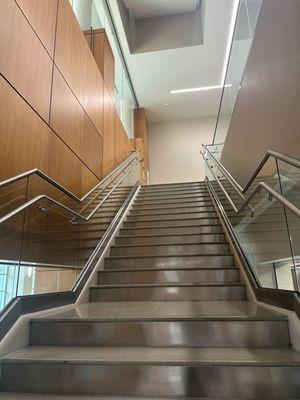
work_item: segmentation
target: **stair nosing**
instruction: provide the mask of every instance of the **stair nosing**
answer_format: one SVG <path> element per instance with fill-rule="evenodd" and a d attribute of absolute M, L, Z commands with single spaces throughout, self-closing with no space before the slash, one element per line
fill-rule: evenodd
<path fill-rule="evenodd" d="M 243 315 L 237 316 L 233 315 L 225 316 L 212 315 L 200 316 L 184 316 L 180 317 L 176 316 L 168 316 L 164 315 L 160 316 L 138 317 L 94 317 L 66 318 L 62 317 L 52 318 L 34 318 L 30 319 L 30 323 L 40 322 L 44 322 L 48 323 L 53 322 L 70 322 L 74 323 L 89 322 L 166 322 L 172 322 L 205 321 L 235 321 L 239 322 L 250 321 L 288 321 L 288 317 L 283 315 L 278 315 L 254 316 L 248 315 L 250 316 Z"/>
<path fill-rule="evenodd" d="M 151 287 L 155 288 L 166 287 L 213 287 L 211 288 L 218 287 L 245 287 L 245 284 L 238 282 L 216 283 L 202 282 L 193 282 L 187 283 L 189 282 L 182 283 L 176 282 L 178 283 L 163 283 L 155 284 L 151 283 L 145 284 L 146 283 L 140 284 L 118 284 L 96 285 L 90 285 L 89 288 L 92 289 L 110 289 L 114 288 L 118 289 L 127 288 L 144 288 Z"/>
<path fill-rule="evenodd" d="M 215 256 L 229 256 L 233 257 L 234 256 L 230 253 L 199 253 L 197 254 L 191 254 L 171 255 L 142 255 L 130 256 L 126 255 L 120 256 L 109 256 L 105 259 L 122 259 L 143 258 L 153 258 L 172 257 L 205 257 L 210 256 L 208 257 Z"/>
<path fill-rule="evenodd" d="M 125 268 L 111 269 L 113 270 L 106 269 L 98 271 L 97 270 L 98 274 L 102 274 L 102 273 L 106 274 L 111 273 L 132 272 L 143 272 L 150 271 L 148 272 L 169 271 L 210 271 L 214 270 L 221 271 L 235 270 L 239 271 L 239 268 L 234 266 L 228 267 L 217 267 L 211 266 L 213 267 L 175 267 L 169 268 L 171 267 L 163 268 L 160 267 L 156 268 Z"/>
<path fill-rule="evenodd" d="M 186 236 L 211 235 L 226 235 L 222 232 L 218 233 L 206 233 L 200 232 L 202 233 L 182 233 L 166 234 L 162 234 L 136 235 L 121 235 L 116 237 L 116 239 L 127 238 L 148 238 L 163 237 L 176 236 L 180 237 L 182 236 Z M 205 243 L 207 242 L 202 242 Z"/>
<path fill-rule="evenodd" d="M 201 245 L 199 246 L 206 245 L 213 245 L 224 244 L 228 245 L 228 242 L 226 241 L 222 241 L 220 242 L 192 242 L 172 243 L 168 243 L 148 244 L 122 244 L 112 245 L 111 248 L 125 248 L 130 247 L 128 248 L 135 247 L 147 247 L 154 246 L 152 247 L 172 246 L 191 245 Z"/>

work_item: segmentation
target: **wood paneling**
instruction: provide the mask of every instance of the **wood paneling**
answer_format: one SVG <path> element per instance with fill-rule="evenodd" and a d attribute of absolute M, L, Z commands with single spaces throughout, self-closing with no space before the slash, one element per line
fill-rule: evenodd
<path fill-rule="evenodd" d="M 119 164 L 123 161 L 130 155 L 132 148 L 132 142 L 128 137 L 121 121 L 119 116 L 117 112 L 115 110 L 115 119 L 114 117 L 115 123 L 115 164 Z"/>
<path fill-rule="evenodd" d="M 52 100 L 50 125 L 53 129 L 63 140 L 100 179 L 102 176 L 102 139 L 98 134 L 95 128 L 85 113 L 81 105 L 75 97 L 56 67 L 55 66 L 53 77 Z"/>
<path fill-rule="evenodd" d="M 47 122 L 49 117 L 51 81 L 53 63 L 47 52 L 32 29 L 28 22 L 17 5 L 13 0 L 0 0 L 0 67 L 0 72 Z"/>
<path fill-rule="evenodd" d="M 142 167 L 143 172 L 142 179 L 143 184 L 148 184 L 149 164 L 149 158 L 148 135 L 148 124 L 146 114 L 144 108 L 139 108 L 134 110 L 134 127 L 136 142 L 136 149 L 140 150 L 140 152 L 143 158 Z"/>
<path fill-rule="evenodd" d="M 36 167 L 40 169 L 66 187 L 77 195 L 81 195 L 82 184 L 81 180 L 83 175 L 91 183 L 96 181 L 96 177 L 82 163 L 76 156 L 54 133 L 48 126 L 28 105 L 1 76 L 0 84 L 0 181 Z"/>
<path fill-rule="evenodd" d="M 24 14 L 49 53 L 52 58 L 54 51 L 55 31 L 57 12 L 58 0 L 16 0 L 17 3 L 22 10 Z"/>
<path fill-rule="evenodd" d="M 104 30 L 103 35 L 104 58 L 104 73 L 103 77 L 110 94 L 113 100 L 114 100 L 115 96 L 115 62 L 113 53 L 111 48 L 106 34 Z"/>
<path fill-rule="evenodd" d="M 106 86 L 114 102 L 115 94 L 115 62 L 114 57 L 108 38 L 106 34 L 105 29 L 97 29 L 93 31 L 93 48 L 92 50 L 95 60 L 104 80 Z M 90 32 L 85 30 L 84 34 L 89 47 L 90 45 Z"/>
<path fill-rule="evenodd" d="M 83 74 L 84 84 L 84 101 L 83 105 L 86 111 L 96 128 L 101 137 L 103 134 L 103 92 L 104 84 L 103 79 L 96 64 L 92 54 L 89 49 L 85 53 L 85 69 Z"/>
<path fill-rule="evenodd" d="M 102 135 L 103 127 L 103 79 L 92 54 L 81 30 L 68 0 L 60 0 L 58 10 L 57 30 L 56 41 L 55 62 L 60 71 L 93 122 L 100 135 Z"/>
<path fill-rule="evenodd" d="M 84 101 L 84 80 L 82 79 L 85 68 L 85 57 L 84 55 L 87 44 L 79 39 L 82 34 L 81 30 L 68 0 L 60 0 L 58 10 L 57 28 L 56 37 L 55 58 L 54 60 L 60 71 L 70 86 L 82 105 Z"/>
<path fill-rule="evenodd" d="M 103 142 L 103 176 L 107 175 L 110 171 L 114 169 L 115 161 L 115 132 L 114 130 L 115 124 L 114 120 L 115 116 L 115 111 L 114 104 L 105 85 L 104 86 L 104 119 Z"/>

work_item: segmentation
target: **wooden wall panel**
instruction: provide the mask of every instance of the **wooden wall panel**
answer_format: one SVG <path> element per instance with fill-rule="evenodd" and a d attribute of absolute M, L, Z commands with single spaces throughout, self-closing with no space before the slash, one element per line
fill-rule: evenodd
<path fill-rule="evenodd" d="M 102 177 L 102 139 L 98 134 L 95 128 L 85 113 L 81 105 L 75 97 L 56 67 L 55 66 L 53 77 L 52 100 L 50 125 L 53 129 L 62 139 L 81 159 L 94 173 L 94 174 L 100 178 Z"/>
<path fill-rule="evenodd" d="M 114 57 L 108 38 L 106 34 L 105 29 L 97 29 L 93 31 L 93 47 L 92 52 L 98 67 L 104 80 L 106 86 L 109 92 L 111 97 L 114 102 L 115 94 L 115 62 Z M 84 31 L 84 34 L 89 47 L 90 45 L 90 31 Z"/>
<path fill-rule="evenodd" d="M 104 75 L 103 73 L 104 80 L 111 96 L 114 101 L 115 97 L 115 62 L 113 53 L 106 34 L 104 30 L 103 35 L 104 60 Z"/>
<path fill-rule="evenodd" d="M 107 175 L 110 171 L 114 169 L 115 163 L 115 121 L 114 123 L 115 113 L 114 104 L 105 85 L 104 86 L 104 119 L 103 142 L 103 175 Z"/>
<path fill-rule="evenodd" d="M 1 76 L 0 81 L 0 159 L 1 163 L 0 174 L 0 181 L 20 173 L 37 167 L 59 182 L 77 195 L 82 195 L 82 184 L 81 180 L 83 175 L 91 183 L 98 179 L 82 163 L 74 153 L 66 146 L 60 140 L 48 126 L 29 106 L 5 80 Z"/>
<path fill-rule="evenodd" d="M 54 51 L 55 33 L 57 13 L 58 0 L 16 0 L 17 3 L 33 28 L 52 58 Z"/>
<path fill-rule="evenodd" d="M 76 96 L 85 109 L 87 113 L 93 122 L 100 135 L 102 135 L 103 127 L 103 79 L 92 54 L 82 32 L 68 0 L 59 0 L 56 40 L 55 63 Z"/>
<path fill-rule="evenodd" d="M 54 59 L 55 63 L 82 105 L 84 100 L 84 80 L 82 79 L 85 68 L 85 59 L 84 55 L 87 44 L 82 42 L 79 37 L 83 34 L 78 23 L 68 0 L 59 0 L 56 38 L 55 53 L 55 57 Z"/>
<path fill-rule="evenodd" d="M 149 164 L 149 158 L 148 135 L 148 124 L 145 109 L 143 108 L 139 108 L 134 110 L 134 127 L 136 142 L 136 149 L 140 150 L 140 152 L 143 158 L 142 167 L 143 172 L 142 179 L 143 184 L 148 184 Z"/>
<path fill-rule="evenodd" d="M 85 69 L 83 73 L 84 87 L 84 101 L 83 105 L 86 111 L 96 128 L 101 137 L 103 134 L 103 96 L 104 84 L 103 79 L 96 64 L 92 54 L 88 48 L 85 54 Z"/>
<path fill-rule="evenodd" d="M 44 120 L 48 121 L 49 117 L 51 82 L 53 63 L 51 59 L 16 3 L 12 0 L 0 0 L 0 67 L 0 72 L 30 104 L 41 116 Z"/>

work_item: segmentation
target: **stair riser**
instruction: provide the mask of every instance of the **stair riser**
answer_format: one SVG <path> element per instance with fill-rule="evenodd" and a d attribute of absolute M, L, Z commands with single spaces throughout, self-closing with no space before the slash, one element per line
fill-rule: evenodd
<path fill-rule="evenodd" d="M 185 202 L 181 202 L 159 203 L 154 203 L 146 205 L 141 205 L 134 203 L 132 207 L 133 212 L 134 211 L 153 210 L 159 209 L 157 210 L 169 210 L 176 209 L 180 207 L 185 207 L 189 208 L 194 207 L 212 207 L 212 202 L 210 201 L 187 201 Z"/>
<path fill-rule="evenodd" d="M 58 394 L 72 394 L 128 396 L 171 397 L 218 397 L 231 399 L 235 397 L 251 399 L 274 399 L 278 400 L 299 398 L 300 388 L 300 367 L 274 367 L 205 365 L 199 366 L 126 364 L 106 364 L 60 363 L 27 363 L 11 363 L 2 365 L 2 378 L 1 391 L 53 393 Z"/>
<path fill-rule="evenodd" d="M 146 346 L 169 347 L 183 346 L 192 347 L 259 347 L 286 346 L 290 344 L 287 321 L 185 321 L 117 322 L 86 321 L 80 322 L 53 321 L 41 322 L 33 321 L 31 324 L 30 345 L 47 346 Z"/>
<path fill-rule="evenodd" d="M 123 226 L 126 228 L 145 227 L 158 227 L 156 228 L 171 226 L 192 226 L 203 225 L 218 224 L 219 222 L 218 218 L 201 218 L 197 219 L 168 220 L 146 221 L 125 221 Z"/>
<path fill-rule="evenodd" d="M 116 238 L 116 244 L 119 245 L 133 244 L 137 245 L 142 244 L 162 244 L 179 243 L 177 244 L 184 243 L 195 243 L 216 242 L 225 241 L 225 235 L 219 234 L 212 235 L 206 234 L 208 235 L 181 235 L 183 236 L 178 235 L 172 236 L 173 235 L 167 236 L 152 236 L 130 237 L 120 237 Z"/>
<path fill-rule="evenodd" d="M 184 220 L 192 218 L 212 218 L 216 217 L 216 213 L 214 212 L 203 212 L 197 213 L 189 212 L 191 213 L 186 213 L 164 214 L 138 215 L 131 215 L 133 214 L 128 215 L 126 221 L 131 222 L 131 221 L 135 221 L 142 222 L 152 220 L 172 220 L 176 219 L 176 220 L 180 219 Z"/>
<path fill-rule="evenodd" d="M 166 257 L 144 258 L 137 257 L 133 258 L 114 258 L 116 259 L 108 258 L 105 260 L 105 264 L 106 268 L 169 268 L 178 267 L 182 268 L 189 267 L 207 267 L 205 268 L 214 267 L 230 267 L 234 265 L 233 259 L 233 255 L 219 256 L 210 256 L 206 255 L 206 256 Z"/>
<path fill-rule="evenodd" d="M 206 206 L 208 205 L 201 206 L 197 205 L 199 206 L 189 207 L 184 207 L 162 208 L 150 209 L 152 208 L 144 209 L 137 209 L 133 207 L 131 213 L 130 211 L 130 216 L 136 216 L 161 215 L 175 214 L 182 213 L 197 213 L 214 212 L 215 210 L 213 206 Z"/>
<path fill-rule="evenodd" d="M 161 191 L 157 192 L 149 191 L 151 192 L 145 191 L 141 191 L 138 195 L 138 199 L 156 198 L 168 197 L 169 198 L 181 196 L 186 196 L 193 195 L 191 196 L 198 195 L 206 195 L 208 194 L 207 190 L 203 189 L 191 189 L 187 190 L 169 191 Z"/>
<path fill-rule="evenodd" d="M 219 253 L 223 254 L 229 252 L 229 248 L 228 244 L 193 244 L 181 245 L 177 244 L 179 245 L 145 246 L 138 247 L 133 246 L 125 247 L 112 247 L 110 252 L 112 256 L 137 256 L 141 255 L 158 256 L 167 256 L 176 255 L 180 256 L 182 254 L 188 255 L 203 254 L 215 254 Z"/>
<path fill-rule="evenodd" d="M 138 198 L 135 200 L 134 205 L 141 206 L 150 206 L 158 204 L 188 204 L 197 202 L 199 204 L 203 202 L 211 202 L 211 199 L 209 195 L 205 196 L 191 197 L 189 196 L 180 198 L 176 197 L 175 196 L 171 198 L 161 199 L 152 199 L 142 200 Z"/>
<path fill-rule="evenodd" d="M 90 301 L 154 301 L 158 300 L 167 301 L 178 301 L 201 300 L 245 300 L 245 290 L 244 286 L 231 286 L 226 286 L 209 287 L 205 286 L 199 287 L 195 286 L 181 287 L 177 286 L 169 287 L 141 287 L 111 288 L 107 288 L 103 287 L 99 288 L 90 287 Z"/>
<path fill-rule="evenodd" d="M 222 233 L 221 225 L 217 224 L 218 225 L 206 226 L 193 226 L 171 227 L 160 227 L 159 230 L 156 228 L 136 228 L 120 229 L 120 235 L 149 235 L 162 234 L 166 235 L 179 234 L 203 234 Z"/>
<path fill-rule="evenodd" d="M 122 284 L 163 283 L 187 283 L 191 282 L 206 283 L 230 283 L 239 282 L 239 271 L 236 269 L 231 269 L 227 268 L 222 270 L 178 270 L 156 271 L 145 271 L 111 272 L 98 272 L 98 284 Z"/>
<path fill-rule="evenodd" d="M 170 188 L 174 188 L 193 187 L 206 187 L 205 183 L 203 182 L 184 182 L 180 183 L 173 183 L 155 184 L 151 184 L 146 186 L 142 186 L 142 189 L 151 190 Z"/>
<path fill-rule="evenodd" d="M 210 198 L 207 192 L 200 192 L 198 193 L 181 194 L 173 195 L 164 195 L 166 196 L 160 195 L 162 196 L 156 195 L 142 196 L 138 195 L 137 201 L 143 203 L 151 201 L 161 201 L 165 200 L 169 201 L 176 200 L 180 200 L 184 201 L 186 199 L 193 199 L 194 201 L 201 200 L 206 200 L 210 199 Z"/>

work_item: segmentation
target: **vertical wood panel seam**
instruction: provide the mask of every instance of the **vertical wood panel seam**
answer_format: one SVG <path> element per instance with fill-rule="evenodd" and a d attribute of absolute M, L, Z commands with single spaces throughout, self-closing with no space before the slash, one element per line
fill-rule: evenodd
<path fill-rule="evenodd" d="M 51 120 L 52 102 L 53 86 L 54 70 L 55 62 L 54 64 L 56 45 L 57 28 L 58 18 L 58 14 L 59 4 L 60 0 L 57 1 L 56 18 L 55 26 L 54 39 L 53 57 L 52 59 L 53 63 L 52 68 L 51 85 L 50 94 L 49 115 L 49 126 L 51 126 Z"/>

